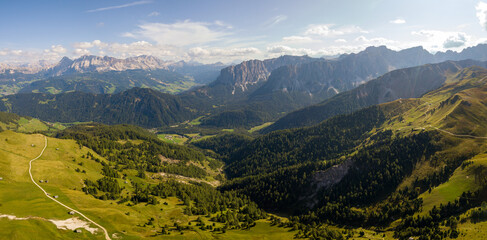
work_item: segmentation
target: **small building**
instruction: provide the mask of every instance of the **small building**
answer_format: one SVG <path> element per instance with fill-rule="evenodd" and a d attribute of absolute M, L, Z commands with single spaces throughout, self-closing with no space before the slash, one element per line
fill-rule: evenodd
<path fill-rule="evenodd" d="M 57 199 L 57 198 L 60 196 L 56 195 L 53 197 Z"/>
<path fill-rule="evenodd" d="M 69 213 L 68 211 L 68 214 L 73 215 L 76 213 L 74 211 L 70 211 Z"/>
<path fill-rule="evenodd" d="M 82 230 L 81 229 L 77 229 L 76 228 L 75 233 L 82 233 Z"/>
<path fill-rule="evenodd" d="M 43 181 L 46 183 L 48 183 L 48 180 Z"/>
<path fill-rule="evenodd" d="M 43 183 L 45 181 L 43 180 L 39 180 L 40 183 Z"/>
<path fill-rule="evenodd" d="M 35 144 L 31 144 L 32 147 L 35 147 Z"/>
<path fill-rule="evenodd" d="M 56 148 L 56 150 L 59 150 L 59 148 Z"/>
<path fill-rule="evenodd" d="M 0 177 L 0 180 L 3 180 L 3 177 Z"/>

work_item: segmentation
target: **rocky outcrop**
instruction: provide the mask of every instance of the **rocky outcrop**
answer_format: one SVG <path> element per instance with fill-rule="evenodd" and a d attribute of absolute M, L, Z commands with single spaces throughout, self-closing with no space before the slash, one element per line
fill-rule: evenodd
<path fill-rule="evenodd" d="M 245 61 L 239 64 L 222 69 L 216 81 L 210 84 L 209 88 L 223 88 L 232 95 L 237 95 L 245 92 L 248 93 L 255 89 L 267 80 L 272 71 L 282 66 L 299 64 L 318 60 L 319 59 L 312 58 L 305 56 L 282 56 L 278 58 L 263 60 L 253 60 Z"/>
<path fill-rule="evenodd" d="M 318 171 L 313 174 L 311 184 L 314 190 L 307 196 L 303 196 L 299 201 L 303 203 L 306 207 L 310 209 L 314 207 L 319 201 L 317 198 L 317 194 L 320 190 L 329 188 L 340 182 L 347 174 L 349 170 L 353 165 L 353 161 L 349 158 L 341 163 L 333 166 L 323 171 Z"/>
<path fill-rule="evenodd" d="M 324 188 L 326 189 L 340 182 L 343 178 L 348 172 L 348 171 L 353 164 L 352 159 L 348 159 L 343 162 L 339 164 L 335 165 L 328 169 L 323 171 L 319 171 L 315 172 L 313 176 L 313 180 L 312 180 L 316 190 L 317 191 Z"/>

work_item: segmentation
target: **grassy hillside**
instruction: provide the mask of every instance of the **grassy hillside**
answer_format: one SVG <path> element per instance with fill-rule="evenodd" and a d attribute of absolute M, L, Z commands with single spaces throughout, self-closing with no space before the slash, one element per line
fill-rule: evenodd
<path fill-rule="evenodd" d="M 199 207 L 195 202 L 186 203 L 180 196 L 155 197 L 156 203 L 136 203 L 131 200 L 119 201 L 122 199 L 108 200 L 99 199 L 82 191 L 86 184 L 86 180 L 96 181 L 104 176 L 103 165 L 110 162 L 89 148 L 82 147 L 73 140 L 48 138 L 48 146 L 42 157 L 33 162 L 33 176 L 36 181 L 42 180 L 47 182 L 40 183 L 50 194 L 59 196 L 58 200 L 73 208 L 78 210 L 108 229 L 112 239 L 138 239 L 151 236 L 156 239 L 290 239 L 294 233 L 282 228 L 270 226 L 268 220 L 257 220 L 255 226 L 245 230 L 239 230 L 229 226 L 225 233 L 214 228 L 223 228 L 225 223 L 210 221 L 219 213 L 199 215 L 195 213 L 187 215 L 187 204 Z M 44 144 L 44 137 L 38 134 L 30 135 L 3 130 L 0 134 L 0 178 L 0 214 L 18 218 L 20 220 L 11 220 L 1 216 L 0 239 L 104 239 L 101 233 L 93 234 L 84 229 L 82 233 L 75 233 L 71 230 L 59 230 L 49 220 L 65 220 L 73 217 L 83 219 L 79 216 L 68 215 L 67 210 L 48 199 L 42 193 L 30 180 L 28 174 L 28 162 L 42 151 Z M 177 188 L 188 184 L 193 185 L 190 180 L 185 184 L 176 182 L 170 183 L 168 178 L 156 178 L 150 174 L 145 178 L 137 177 L 137 171 L 121 168 L 119 178 L 115 178 L 122 190 L 121 197 L 133 195 L 136 187 L 154 185 L 166 182 Z M 211 230 L 202 230 L 199 221 L 209 226 L 215 223 Z M 224 213 L 233 208 L 229 207 Z M 197 183 L 194 188 L 199 189 Z M 166 234 L 160 235 L 164 230 Z M 175 227 L 176 222 L 179 227 Z"/>
<path fill-rule="evenodd" d="M 27 117 L 20 116 L 16 114 L 4 112 L 0 112 L 0 131 L 5 130 L 14 130 L 18 132 L 28 133 L 39 132 L 47 132 L 59 130 L 66 128 L 62 125 L 58 124 L 52 124 L 41 121 L 35 118 Z"/>

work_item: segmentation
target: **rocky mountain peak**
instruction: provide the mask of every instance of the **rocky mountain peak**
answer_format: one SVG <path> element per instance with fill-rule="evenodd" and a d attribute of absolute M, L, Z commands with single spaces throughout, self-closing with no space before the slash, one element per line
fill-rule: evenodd
<path fill-rule="evenodd" d="M 232 95 L 240 93 L 247 92 L 251 89 L 255 89 L 255 87 L 260 85 L 267 81 L 268 78 L 272 71 L 280 67 L 319 60 L 308 56 L 295 56 L 285 55 L 277 58 L 269 59 L 263 61 L 259 60 L 250 60 L 222 69 L 220 74 L 216 81 L 209 85 L 210 87 L 218 85 L 226 86 L 226 88 L 230 90 Z"/>
<path fill-rule="evenodd" d="M 47 70 L 48 76 L 59 76 L 63 74 L 70 73 L 102 72 L 111 71 L 122 71 L 136 69 L 150 70 L 157 69 L 167 69 L 167 65 L 171 63 L 163 61 L 153 56 L 149 56 L 145 55 L 123 59 L 105 56 L 104 57 L 91 55 L 85 55 L 73 60 L 66 57 L 62 58 L 60 62 L 55 66 Z"/>

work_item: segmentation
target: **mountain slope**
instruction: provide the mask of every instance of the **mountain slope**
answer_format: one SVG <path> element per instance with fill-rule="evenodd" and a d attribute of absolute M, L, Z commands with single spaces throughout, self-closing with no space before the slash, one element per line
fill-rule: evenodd
<path fill-rule="evenodd" d="M 347 115 L 339 115 L 311 127 L 277 131 L 246 141 L 234 141 L 238 145 L 219 148 L 210 143 L 219 143 L 218 139 L 207 139 L 200 147 L 222 152 L 222 158 L 228 164 L 225 170 L 232 180 L 221 187 L 246 194 L 266 209 L 293 215 L 289 226 L 300 223 L 313 224 L 325 224 L 330 223 L 349 226 L 379 228 L 392 230 L 396 238 L 447 236 L 454 238 L 464 231 L 474 234 L 471 230 L 472 212 L 477 210 L 477 217 L 485 212 L 485 208 L 480 208 L 482 201 L 487 201 L 487 182 L 483 175 L 487 170 L 484 153 L 487 148 L 487 101 L 487 68 L 469 67 L 450 77 L 443 86 L 416 99 L 402 99 L 366 108 Z M 440 222 L 463 218 L 454 226 L 448 225 L 440 226 Z M 232 140 L 226 135 L 226 143 L 232 144 Z"/>
<path fill-rule="evenodd" d="M 186 120 L 191 119 L 194 114 L 187 107 L 190 104 L 183 104 L 182 100 L 177 96 L 166 94 L 150 89 L 133 88 L 133 89 L 117 94 L 95 94 L 76 92 L 53 95 L 49 94 L 17 94 L 4 97 L 0 106 L 0 110 L 35 117 L 45 121 L 56 122 L 79 122 L 92 121 L 110 124 L 117 124 L 122 123 L 133 124 L 146 127 L 155 127 L 166 126 Z"/>
<path fill-rule="evenodd" d="M 431 64 L 422 66 L 403 69 L 393 71 L 359 86 L 354 89 L 337 95 L 321 103 L 298 110 L 287 115 L 280 119 L 270 126 L 263 130 L 263 132 L 268 132 L 276 130 L 311 125 L 316 124 L 328 118 L 341 114 L 349 113 L 365 107 L 404 98 L 416 98 L 430 91 L 438 88 L 444 84 L 450 76 L 466 67 L 477 65 L 478 66 L 486 66 L 487 62 L 480 62 L 467 60 L 457 62 L 449 61 L 437 64 Z"/>
<path fill-rule="evenodd" d="M 135 70 L 115 71 L 99 72 L 77 73 L 48 78 L 43 80 L 35 81 L 23 87 L 18 93 L 50 93 L 55 94 L 59 93 L 77 91 L 81 92 L 98 94 L 103 93 L 119 93 L 134 87 L 142 87 L 149 88 L 169 93 L 177 93 L 188 89 L 196 85 L 195 81 L 177 73 L 162 69 L 154 70 Z"/>

